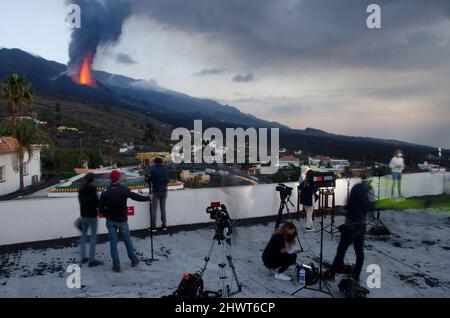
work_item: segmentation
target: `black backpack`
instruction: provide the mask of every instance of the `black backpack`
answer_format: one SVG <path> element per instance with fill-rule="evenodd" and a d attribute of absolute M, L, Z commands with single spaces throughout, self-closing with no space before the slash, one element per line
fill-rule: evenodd
<path fill-rule="evenodd" d="M 319 272 L 318 270 L 313 263 L 311 263 L 307 265 L 306 264 L 298 265 L 296 266 L 297 278 L 299 277 L 299 273 L 301 269 L 305 269 L 305 282 L 306 286 L 310 286 L 313 285 L 318 282 L 319 278 Z"/>
<path fill-rule="evenodd" d="M 177 290 L 173 293 L 172 297 L 179 298 L 202 298 L 204 293 L 204 288 L 202 276 L 198 273 L 193 274 L 185 273 L 182 278 L 181 282 L 180 282 Z"/>

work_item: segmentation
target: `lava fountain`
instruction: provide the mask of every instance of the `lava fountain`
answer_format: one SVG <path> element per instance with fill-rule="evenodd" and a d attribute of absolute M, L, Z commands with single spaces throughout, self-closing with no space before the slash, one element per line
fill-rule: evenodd
<path fill-rule="evenodd" d="M 92 65 L 92 60 L 93 62 L 92 54 L 87 54 L 83 59 L 82 64 L 81 62 L 81 67 L 78 72 L 72 76 L 72 80 L 76 83 L 80 85 L 84 85 L 92 87 L 96 87 L 96 82 L 94 76 L 93 78 Z"/>

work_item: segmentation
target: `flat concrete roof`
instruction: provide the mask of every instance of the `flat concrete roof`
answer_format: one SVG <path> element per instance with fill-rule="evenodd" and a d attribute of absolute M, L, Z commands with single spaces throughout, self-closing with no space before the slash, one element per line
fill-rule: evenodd
<path fill-rule="evenodd" d="M 122 265 L 122 273 L 117 274 L 111 271 L 111 264 L 108 242 L 97 245 L 98 258 L 106 263 L 102 266 L 93 268 L 81 267 L 81 289 L 70 289 L 65 285 L 68 274 L 65 270 L 69 264 L 79 262 L 78 246 L 69 246 L 60 248 L 30 249 L 0 254 L 0 297 L 160 297 L 172 293 L 176 288 L 184 272 L 195 272 L 202 267 L 214 233 L 212 228 L 158 235 L 154 237 L 155 256 L 160 260 L 149 265 L 144 261 L 136 268 L 131 268 L 122 242 L 118 244 Z M 367 235 L 366 244 L 366 258 L 361 280 L 365 283 L 368 273 L 364 272 L 368 264 L 378 264 L 381 268 L 381 288 L 370 290 L 369 298 L 388 297 L 450 297 L 450 222 L 448 216 L 421 212 L 404 212 L 384 211 L 381 218 L 393 233 L 388 237 L 376 237 Z M 243 286 L 242 292 L 234 296 L 247 298 L 260 297 L 291 297 L 290 293 L 299 287 L 297 283 L 277 281 L 261 262 L 261 254 L 272 233 L 273 222 L 250 226 L 242 226 L 234 228 L 232 249 L 238 276 Z M 309 263 L 314 261 L 319 253 L 320 233 L 305 233 L 300 238 L 305 250 L 298 258 L 298 262 Z M 205 288 L 209 290 L 219 290 L 218 280 L 217 249 L 215 249 L 204 278 Z M 324 241 L 324 258 L 329 263 L 335 255 L 338 238 L 325 234 Z M 150 238 L 141 239 L 134 237 L 135 248 L 148 258 L 150 251 Z M 304 290 L 293 297 L 328 297 L 320 293 Z M 335 297 L 344 297 L 337 289 L 338 276 L 335 283 L 331 283 L 331 291 Z M 354 252 L 350 247 L 346 259 L 354 263 Z M 304 219 L 295 222 L 299 228 L 303 229 Z M 343 221 L 343 217 L 337 217 L 336 222 L 339 226 Z M 293 268 L 286 273 L 294 275 Z M 331 220 L 326 218 L 325 225 Z"/>

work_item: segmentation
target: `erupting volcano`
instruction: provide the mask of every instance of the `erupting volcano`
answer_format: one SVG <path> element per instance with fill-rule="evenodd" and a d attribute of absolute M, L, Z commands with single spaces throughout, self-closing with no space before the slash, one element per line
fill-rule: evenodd
<path fill-rule="evenodd" d="M 84 85 L 94 87 L 97 85 L 93 76 L 92 68 L 92 54 L 87 54 L 84 58 L 82 62 L 80 70 L 76 74 L 72 76 L 72 80 L 76 83 L 80 85 Z"/>

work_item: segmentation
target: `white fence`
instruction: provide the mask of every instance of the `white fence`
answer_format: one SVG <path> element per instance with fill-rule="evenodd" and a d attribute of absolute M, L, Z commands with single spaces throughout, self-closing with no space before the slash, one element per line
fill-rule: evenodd
<path fill-rule="evenodd" d="M 10 201 L 0 202 L 0 246 L 5 245 L 54 239 L 76 237 L 80 233 L 74 228 L 73 221 L 79 216 L 78 198 L 31 198 Z M 227 206 L 233 219 L 244 219 L 275 215 L 278 209 L 279 197 L 275 190 L 275 184 L 263 185 L 231 187 L 173 191 L 169 192 L 167 207 L 168 225 L 182 225 L 204 223 L 211 222 L 205 210 L 211 201 L 220 201 Z M 403 176 L 403 193 L 406 197 L 428 195 L 439 195 L 450 190 L 450 173 L 420 173 L 418 174 L 408 174 Z M 145 229 L 149 227 L 149 204 L 131 201 L 127 204 L 134 207 L 135 215 L 128 218 L 131 230 Z M 339 179 L 336 186 L 336 205 L 345 205 L 347 190 L 347 180 Z M 381 197 L 387 197 L 390 193 L 391 180 L 389 176 L 380 179 Z M 106 233 L 105 220 L 101 219 L 99 223 L 99 233 Z M 295 189 L 292 201 L 296 206 L 297 198 L 296 183 L 289 183 Z M 352 178 L 350 187 L 360 181 Z M 375 178 L 373 182 L 376 192 L 378 179 Z"/>

